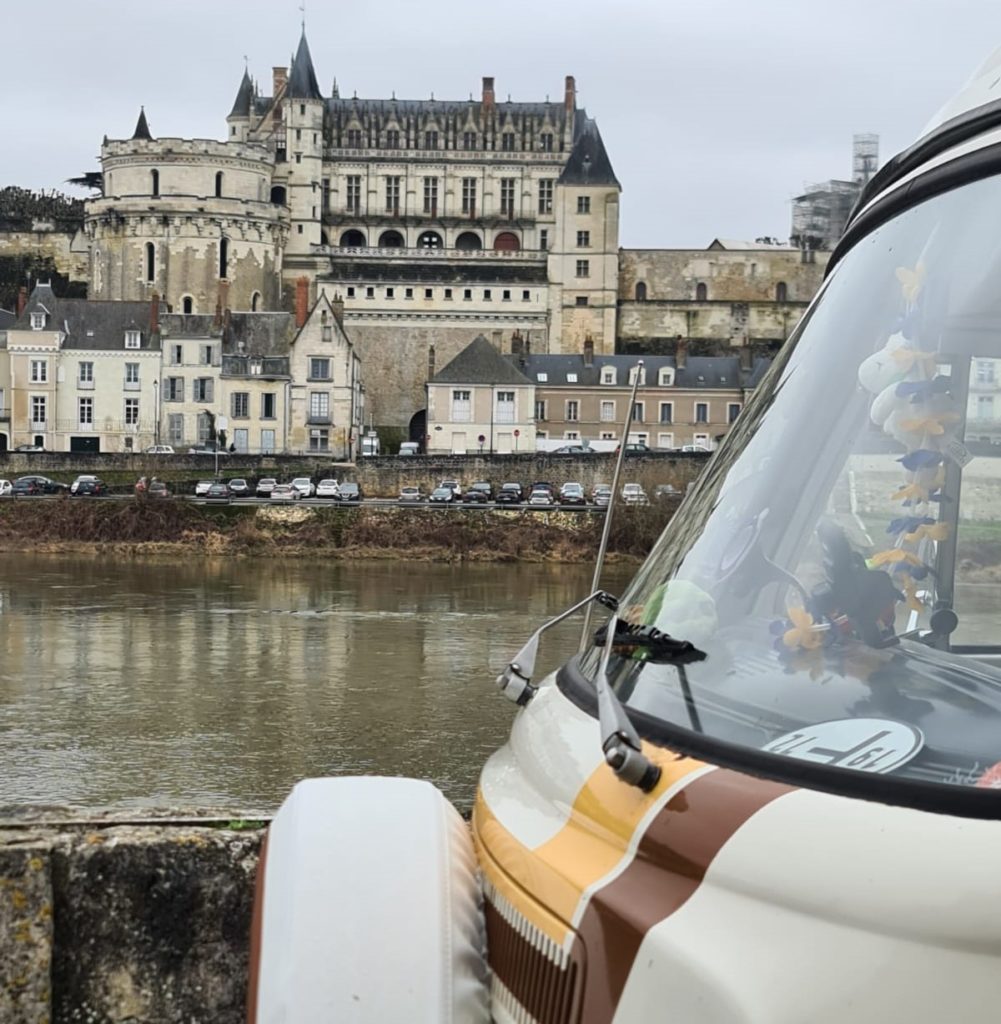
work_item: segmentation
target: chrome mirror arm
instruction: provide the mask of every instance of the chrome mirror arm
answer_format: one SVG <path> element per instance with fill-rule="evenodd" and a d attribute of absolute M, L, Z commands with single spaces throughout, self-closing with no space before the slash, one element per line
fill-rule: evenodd
<path fill-rule="evenodd" d="M 661 776 L 661 769 L 643 754 L 641 740 L 621 703 L 609 684 L 607 674 L 618 618 L 614 611 L 606 628 L 607 639 L 603 650 L 595 680 L 602 751 L 606 762 L 619 779 L 648 793 L 655 787 Z"/>
<path fill-rule="evenodd" d="M 497 678 L 496 682 L 503 695 L 520 706 L 526 705 L 537 692 L 538 687 L 532 684 L 538 648 L 542 634 L 595 600 L 614 611 L 618 608 L 618 601 L 613 595 L 601 590 L 596 590 L 588 596 L 538 628 Z"/>

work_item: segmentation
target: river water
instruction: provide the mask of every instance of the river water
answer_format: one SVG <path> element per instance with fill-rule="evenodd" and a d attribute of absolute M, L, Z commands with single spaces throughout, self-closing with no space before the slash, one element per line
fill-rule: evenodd
<path fill-rule="evenodd" d="M 40 804 L 91 810 L 208 807 L 224 810 L 273 810 L 299 778 L 331 774 L 400 774 L 433 780 L 458 806 L 468 806 L 484 759 L 506 739 L 514 709 L 495 690 L 493 679 L 538 624 L 588 593 L 592 566 L 496 565 L 450 566 L 393 562 L 328 563 L 214 560 L 115 562 L 93 557 L 0 555 L 0 805 Z M 556 667 L 576 645 L 579 617 L 547 634 L 540 653 L 540 667 Z M 632 570 L 611 566 L 604 585 L 620 592 Z"/>

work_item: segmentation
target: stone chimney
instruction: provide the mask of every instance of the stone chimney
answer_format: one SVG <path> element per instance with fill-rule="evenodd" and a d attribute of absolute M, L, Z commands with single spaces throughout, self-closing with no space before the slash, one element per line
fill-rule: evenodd
<path fill-rule="evenodd" d="M 309 279 L 305 276 L 300 276 L 296 281 L 295 316 L 295 320 L 297 328 L 302 328 L 306 322 L 308 317 L 309 301 Z"/>
<path fill-rule="evenodd" d="M 685 369 L 687 365 L 688 345 L 688 341 L 680 336 L 676 336 L 675 357 L 677 370 L 681 370 Z"/>
<path fill-rule="evenodd" d="M 522 355 L 524 351 L 524 340 L 517 330 L 511 337 L 511 354 L 518 356 Z"/>
<path fill-rule="evenodd" d="M 576 97 L 575 80 L 574 76 L 568 75 L 565 79 L 565 96 L 564 103 L 567 114 L 572 114 L 576 108 Z"/>
<path fill-rule="evenodd" d="M 589 334 L 585 339 L 583 345 L 583 350 L 584 366 L 589 368 L 594 365 L 594 340 Z"/>
<path fill-rule="evenodd" d="M 151 336 L 157 336 L 160 332 L 160 296 L 157 291 L 153 291 L 151 296 L 150 305 L 150 324 L 149 331 Z"/>
<path fill-rule="evenodd" d="M 436 358 L 435 347 L 433 344 L 428 347 L 427 366 L 427 378 L 429 382 L 434 378 L 435 372 L 435 366 Z"/>
<path fill-rule="evenodd" d="M 344 302 L 343 297 L 339 292 L 335 292 L 334 298 L 331 303 L 333 314 L 339 326 L 343 329 L 344 317 Z"/>
<path fill-rule="evenodd" d="M 288 75 L 288 68 L 283 66 L 273 66 L 273 88 L 272 97 L 277 98 L 280 91 L 284 89 L 287 83 Z"/>
<path fill-rule="evenodd" d="M 21 286 L 18 292 L 16 304 L 16 313 L 19 318 L 22 315 L 27 304 L 28 298 L 28 291 L 26 286 Z"/>
<path fill-rule="evenodd" d="M 484 113 L 492 112 L 495 105 L 494 77 L 483 77 L 482 82 L 482 107 Z"/>

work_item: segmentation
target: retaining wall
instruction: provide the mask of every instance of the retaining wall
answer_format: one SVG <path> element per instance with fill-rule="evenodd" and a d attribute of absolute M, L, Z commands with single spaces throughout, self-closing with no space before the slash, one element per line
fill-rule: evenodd
<path fill-rule="evenodd" d="M 0 820 L 0 1020 L 6 1024 L 239 1024 L 244 1021 L 254 877 L 263 829 L 240 830 L 190 820 L 184 823 L 130 824 L 116 821 L 49 824 L 19 820 Z"/>

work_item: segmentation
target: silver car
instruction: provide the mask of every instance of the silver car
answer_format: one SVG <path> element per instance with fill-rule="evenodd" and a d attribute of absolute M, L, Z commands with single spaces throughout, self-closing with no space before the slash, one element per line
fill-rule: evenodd
<path fill-rule="evenodd" d="M 312 498 L 315 492 L 315 487 L 310 478 L 296 478 L 291 481 L 291 486 L 297 490 L 302 498 Z"/>
<path fill-rule="evenodd" d="M 318 498 L 331 498 L 336 499 L 339 495 L 339 487 L 337 479 L 327 478 L 320 480 L 316 486 L 315 496 Z"/>

